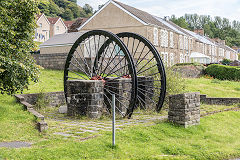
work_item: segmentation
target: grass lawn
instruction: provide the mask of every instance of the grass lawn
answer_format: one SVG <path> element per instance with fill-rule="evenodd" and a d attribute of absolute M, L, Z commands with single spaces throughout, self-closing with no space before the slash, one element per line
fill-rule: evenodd
<path fill-rule="evenodd" d="M 199 92 L 202 94 L 207 94 L 207 96 L 212 97 L 240 97 L 240 82 L 230 81 L 222 81 L 214 79 L 214 80 L 203 78 L 198 78 L 192 79 L 194 78 L 189 78 L 187 79 L 186 80 L 186 91 L 191 92 Z M 46 92 L 63 91 L 63 71 L 47 70 L 41 70 L 41 77 L 38 83 L 33 83 L 29 86 L 29 90 L 26 90 L 22 93 L 33 93 Z"/>
<path fill-rule="evenodd" d="M 223 81 L 215 79 L 197 78 L 195 79 L 191 78 L 193 79 L 188 78 L 190 79 L 186 79 L 187 86 L 186 89 L 188 91 L 200 92 L 201 94 L 205 94 L 209 97 L 240 97 L 240 82 L 232 81 L 226 81 L 228 80 Z"/>
<path fill-rule="evenodd" d="M 239 122 L 240 112 L 225 112 L 202 118 L 200 126 L 195 126 L 185 129 L 177 126 L 173 126 L 167 122 L 161 123 L 156 122 L 156 125 L 150 126 L 144 126 L 142 125 L 131 127 L 118 131 L 116 141 L 117 145 L 113 150 L 111 147 L 111 132 L 102 132 L 99 137 L 83 141 L 69 138 L 65 139 L 61 137 L 53 137 L 47 133 L 40 134 L 33 128 L 33 117 L 26 112 L 23 112 L 21 106 L 15 103 L 13 99 L 8 99 L 5 103 L 9 104 L 7 106 L 1 102 L 0 107 L 6 112 L 0 113 L 0 141 L 29 141 L 33 143 L 33 147 L 29 148 L 14 149 L 0 148 L 0 157 L 8 159 L 85 159 L 85 158 L 90 159 L 223 159 L 235 157 L 240 157 L 240 139 L 239 135 L 240 129 Z"/>
<path fill-rule="evenodd" d="M 118 145 L 114 148 L 111 147 L 111 131 L 103 131 L 95 138 L 82 141 L 75 138 L 63 138 L 60 136 L 53 136 L 48 131 L 40 134 L 35 128 L 34 117 L 27 112 L 23 111 L 23 107 L 15 101 L 13 97 L 4 95 L 0 95 L 0 142 L 9 141 L 25 141 L 33 143 L 32 147 L 28 148 L 14 149 L 0 148 L 0 159 L 53 159 L 144 159 L 226 159 L 236 157 L 240 157 L 240 126 L 239 124 L 240 112 L 232 111 L 220 113 L 202 118 L 199 126 L 190 127 L 186 129 L 172 125 L 166 122 L 155 122 L 155 125 L 149 126 L 140 125 L 125 128 L 117 131 L 116 144 Z M 198 79 L 187 79 L 187 91 L 199 91 L 203 94 L 213 97 L 240 97 L 239 90 L 240 82 L 223 81 L 212 83 L 212 80 L 202 78 Z M 29 90 L 25 90 L 24 93 L 37 93 L 41 91 L 46 92 L 59 91 L 63 90 L 63 71 L 42 70 L 42 74 L 39 83 L 29 85 Z M 212 111 L 218 108 L 218 106 L 202 105 L 201 108 L 204 113 Z M 225 106 L 221 106 L 220 109 L 228 108 Z"/>

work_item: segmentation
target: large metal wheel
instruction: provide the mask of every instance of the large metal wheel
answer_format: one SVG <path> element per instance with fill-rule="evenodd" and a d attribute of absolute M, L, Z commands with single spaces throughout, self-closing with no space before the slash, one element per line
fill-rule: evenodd
<path fill-rule="evenodd" d="M 124 42 L 130 52 L 133 59 L 136 70 L 138 82 L 138 87 L 137 91 L 138 91 L 136 107 L 147 110 L 155 110 L 159 112 L 163 106 L 164 101 L 166 92 L 166 76 L 164 66 L 160 56 L 158 52 L 151 42 L 142 36 L 134 33 L 127 32 L 123 32 L 116 35 Z"/>
<path fill-rule="evenodd" d="M 67 80 L 79 79 L 88 80 L 100 80 L 104 81 L 104 105 L 105 113 L 110 114 L 111 112 L 111 95 L 115 93 L 116 101 L 116 111 L 123 117 L 131 115 L 136 102 L 137 86 L 136 88 L 137 82 L 136 72 L 133 60 L 130 54 L 123 42 L 115 35 L 109 32 L 101 30 L 94 30 L 85 33 L 80 36 L 74 44 L 71 49 L 68 55 L 65 66 L 64 75 L 64 87 L 65 97 L 67 97 L 67 86 L 66 84 Z"/>

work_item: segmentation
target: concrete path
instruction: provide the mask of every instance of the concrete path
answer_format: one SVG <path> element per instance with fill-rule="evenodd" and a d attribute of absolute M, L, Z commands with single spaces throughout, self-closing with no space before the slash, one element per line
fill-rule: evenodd
<path fill-rule="evenodd" d="M 14 141 L 12 142 L 0 142 L 0 148 L 4 147 L 9 148 L 18 148 L 27 147 L 31 147 L 32 144 L 28 142 Z"/>

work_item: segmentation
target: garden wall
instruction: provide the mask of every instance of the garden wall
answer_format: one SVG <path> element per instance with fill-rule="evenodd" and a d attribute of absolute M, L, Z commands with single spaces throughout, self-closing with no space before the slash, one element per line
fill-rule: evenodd
<path fill-rule="evenodd" d="M 64 92 L 50 92 L 46 93 L 42 93 L 28 94 L 15 95 L 19 100 L 22 96 L 26 102 L 32 105 L 35 105 L 38 97 L 40 94 L 44 94 L 45 99 L 48 101 L 49 101 L 49 106 L 57 106 L 62 105 L 66 103 L 65 101 L 65 97 Z"/>
<path fill-rule="evenodd" d="M 204 73 L 204 67 L 202 66 L 186 65 L 178 65 L 180 66 L 175 66 L 173 67 L 173 71 L 175 71 L 179 73 L 179 75 L 180 73 L 182 77 L 187 78 L 197 78 L 203 75 Z"/>
<path fill-rule="evenodd" d="M 200 95 L 200 99 L 202 103 L 213 105 L 231 105 L 240 103 L 240 98 L 221 98 L 215 97 L 217 98 L 213 97 L 207 97 L 207 95 Z"/>
<path fill-rule="evenodd" d="M 36 61 L 36 63 L 46 69 L 63 70 L 64 68 L 67 56 L 68 53 L 57 53 L 55 54 L 36 54 L 32 55 L 33 57 Z"/>

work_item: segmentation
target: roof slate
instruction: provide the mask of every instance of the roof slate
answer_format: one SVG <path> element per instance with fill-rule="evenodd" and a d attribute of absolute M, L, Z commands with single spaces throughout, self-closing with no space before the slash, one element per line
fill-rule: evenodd
<path fill-rule="evenodd" d="M 40 45 L 40 48 L 42 48 L 54 46 L 60 46 L 73 45 L 78 38 L 84 33 L 86 32 L 70 32 L 72 33 L 67 33 L 55 35 Z"/>
<path fill-rule="evenodd" d="M 152 24 L 160 26 L 163 26 L 163 24 L 157 20 L 154 16 L 146 12 L 133 7 L 127 5 L 117 1 L 113 0 L 113 2 L 114 2 L 123 8 L 128 11 L 135 16 L 144 22 L 148 24 Z"/>
<path fill-rule="evenodd" d="M 48 20 L 51 24 L 55 24 L 58 20 L 60 17 L 49 17 L 47 18 Z"/>

